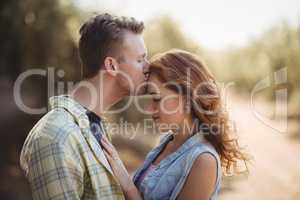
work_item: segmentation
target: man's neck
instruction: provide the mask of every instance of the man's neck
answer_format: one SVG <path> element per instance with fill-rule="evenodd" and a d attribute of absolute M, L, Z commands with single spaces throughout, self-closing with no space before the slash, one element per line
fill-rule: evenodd
<path fill-rule="evenodd" d="M 108 76 L 103 75 L 101 80 L 99 76 L 81 81 L 80 83 L 76 85 L 74 89 L 71 92 L 71 96 L 80 104 L 96 114 L 101 117 L 110 107 L 119 101 L 125 96 L 127 95 L 118 85 L 115 80 Z"/>

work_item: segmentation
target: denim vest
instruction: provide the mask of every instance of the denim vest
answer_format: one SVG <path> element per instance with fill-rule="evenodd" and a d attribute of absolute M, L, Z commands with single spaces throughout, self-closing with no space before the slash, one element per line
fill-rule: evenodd
<path fill-rule="evenodd" d="M 175 200 L 181 191 L 189 173 L 192 167 L 193 163 L 198 156 L 203 153 L 209 153 L 216 159 L 217 163 L 217 176 L 215 188 L 210 198 L 212 200 L 217 200 L 217 194 L 220 188 L 222 172 L 221 167 L 219 156 L 213 147 L 209 145 L 202 142 L 200 132 L 192 136 L 182 145 L 175 151 L 159 162 L 155 169 L 151 171 L 146 175 L 142 181 L 140 181 L 140 177 L 155 159 L 163 149 L 166 144 L 173 138 L 173 135 L 170 133 L 164 136 L 159 145 L 148 153 L 142 167 L 137 170 L 133 178 L 135 184 L 141 193 L 145 200 Z M 198 187 L 201 189 L 201 186 Z"/>

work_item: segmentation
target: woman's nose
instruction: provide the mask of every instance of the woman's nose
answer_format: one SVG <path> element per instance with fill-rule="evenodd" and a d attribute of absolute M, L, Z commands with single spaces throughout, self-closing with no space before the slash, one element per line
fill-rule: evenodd
<path fill-rule="evenodd" d="M 145 105 L 144 109 L 147 115 L 148 114 L 152 114 L 156 111 L 155 110 L 153 103 L 149 103 Z"/>
<path fill-rule="evenodd" d="M 149 68 L 150 64 L 149 66 L 149 62 L 150 61 L 146 60 L 144 65 L 143 68 L 143 72 L 145 76 L 145 77 L 148 81 L 150 73 Z"/>

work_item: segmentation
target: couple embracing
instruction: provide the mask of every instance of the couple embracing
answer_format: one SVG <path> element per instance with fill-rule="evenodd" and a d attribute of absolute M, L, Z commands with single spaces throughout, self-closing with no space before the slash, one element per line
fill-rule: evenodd
<path fill-rule="evenodd" d="M 50 111 L 40 119 L 30 132 L 23 146 L 20 159 L 20 163 L 30 184 L 33 199 L 42 200 L 80 200 L 116 200 L 120 199 L 153 200 L 212 200 L 217 199 L 217 194 L 220 188 L 222 174 L 234 170 L 236 164 L 239 160 L 246 161 L 246 156 L 241 150 L 236 139 L 230 136 L 229 122 L 226 111 L 223 107 L 219 91 L 214 77 L 205 64 L 194 54 L 178 49 L 168 51 L 154 56 L 149 63 L 147 59 L 147 52 L 142 35 L 144 28 L 144 24 L 132 18 L 114 16 L 106 13 L 93 17 L 83 24 L 80 30 L 79 53 L 82 65 L 82 79 L 68 94 L 64 95 L 51 97 L 49 101 Z M 110 134 L 105 127 L 105 122 L 103 115 L 111 106 L 126 96 L 141 95 L 151 95 L 151 100 L 145 109 L 150 113 L 160 133 L 164 133 L 159 144 L 148 153 L 143 163 L 131 178 L 110 139 Z"/>

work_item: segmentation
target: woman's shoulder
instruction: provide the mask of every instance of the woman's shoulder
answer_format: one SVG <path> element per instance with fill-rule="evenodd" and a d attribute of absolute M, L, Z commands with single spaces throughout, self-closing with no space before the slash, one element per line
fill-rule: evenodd
<path fill-rule="evenodd" d="M 206 142 L 200 142 L 196 144 L 192 146 L 192 147 L 187 153 L 185 157 L 186 157 L 186 159 L 187 169 L 191 169 L 193 165 L 197 166 L 200 165 L 204 163 L 204 165 L 216 165 L 218 169 L 219 168 L 221 163 L 219 155 L 215 149 L 212 145 Z"/>
<path fill-rule="evenodd" d="M 180 161 L 181 165 L 180 166 L 182 170 L 180 171 L 181 177 L 176 187 L 176 191 L 173 195 L 171 199 L 175 199 L 179 193 L 183 188 L 183 187 L 188 181 L 189 185 L 195 185 L 204 184 L 204 182 L 208 180 L 215 183 L 215 187 L 214 192 L 219 188 L 221 175 L 220 172 L 220 160 L 218 155 L 216 151 L 213 146 L 207 143 L 203 142 L 197 142 L 192 145 L 186 153 L 182 156 Z M 209 184 L 212 185 L 214 184 Z"/>
<path fill-rule="evenodd" d="M 195 144 L 193 148 L 195 150 L 193 151 L 200 152 L 210 152 L 216 154 L 217 154 L 217 152 L 214 146 L 207 141 L 205 140 L 206 141 L 202 141 Z"/>
<path fill-rule="evenodd" d="M 194 169 L 204 169 L 202 168 L 208 169 L 210 168 L 217 169 L 220 162 L 219 159 L 219 157 L 215 150 L 213 149 L 209 146 L 206 146 L 204 143 L 204 146 L 199 146 L 194 149 L 196 149 L 194 152 L 193 165 L 192 163 Z"/>

